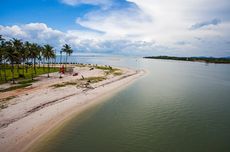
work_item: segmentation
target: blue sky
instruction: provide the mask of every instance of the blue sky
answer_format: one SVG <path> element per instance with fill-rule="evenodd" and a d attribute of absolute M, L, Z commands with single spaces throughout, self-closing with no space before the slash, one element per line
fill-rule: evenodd
<path fill-rule="evenodd" d="M 75 22 L 76 18 L 82 16 L 86 13 L 93 9 L 96 9 L 96 6 L 88 5 L 82 5 L 74 6 L 65 5 L 59 1 L 57 0 L 3 0 L 0 11 L 1 17 L 0 24 L 3 25 L 18 25 L 30 23 L 32 22 L 45 23 L 49 26 L 56 29 L 60 30 L 77 29 L 82 29 L 82 28 L 79 24 L 75 24 Z"/>
<path fill-rule="evenodd" d="M 28 40 L 42 44 L 50 43 L 58 50 L 65 43 L 69 43 L 74 48 L 75 52 L 120 54 L 131 55 L 165 55 L 188 56 L 230 56 L 230 3 L 226 0 L 195 0 L 191 1 L 187 0 L 163 0 L 159 1 L 153 0 L 2 0 L 0 8 L 0 34 L 7 38 L 15 37 L 24 40 Z"/>

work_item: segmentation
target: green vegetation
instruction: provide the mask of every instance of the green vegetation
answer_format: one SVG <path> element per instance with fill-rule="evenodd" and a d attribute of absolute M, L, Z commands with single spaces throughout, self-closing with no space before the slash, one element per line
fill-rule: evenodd
<path fill-rule="evenodd" d="M 8 105 L 7 101 L 11 100 L 12 99 L 16 98 L 16 96 L 11 96 L 6 98 L 0 99 L 0 110 L 8 107 Z"/>
<path fill-rule="evenodd" d="M 182 57 L 166 56 L 148 56 L 150 57 L 145 57 L 143 58 L 152 59 L 158 59 L 173 60 L 187 61 L 200 62 L 213 63 L 217 63 L 230 64 L 230 58 L 222 58 L 206 57 Z"/>
<path fill-rule="evenodd" d="M 6 40 L 0 34 L 0 84 L 5 83 L 11 80 L 13 84 L 15 84 L 15 80 L 22 79 L 32 79 L 36 76 L 47 73 L 49 78 L 49 73 L 58 71 L 58 68 L 52 68 L 51 69 L 50 64 L 54 62 L 54 59 L 56 62 L 56 55 L 54 50 L 53 47 L 48 44 L 42 46 L 36 43 L 31 43 L 27 41 L 26 42 L 22 42 L 21 40 L 13 38 L 14 39 Z M 73 51 L 69 45 L 65 44 L 63 47 L 62 51 L 66 53 L 66 63 L 67 61 L 67 55 L 69 56 L 71 55 Z M 41 66 L 41 62 L 42 64 L 42 69 Z"/>
<path fill-rule="evenodd" d="M 106 75 L 112 74 L 118 76 L 116 75 L 120 75 L 123 73 L 119 70 L 121 69 L 113 68 L 110 66 L 95 66 L 96 69 L 100 69 L 105 71 Z"/>
<path fill-rule="evenodd" d="M 24 83 L 26 84 L 22 84 L 10 87 L 9 88 L 0 90 L 0 92 L 5 92 L 14 90 L 27 87 L 33 85 L 30 83 Z"/>
<path fill-rule="evenodd" d="M 21 73 L 23 73 L 23 69 L 22 66 L 19 66 L 18 72 L 14 74 L 14 80 L 18 80 L 19 82 L 17 83 L 23 83 L 23 81 L 32 81 L 30 82 L 35 81 L 31 79 L 34 78 L 37 76 L 48 73 L 48 68 L 46 67 L 42 68 L 36 67 L 36 72 L 37 70 L 36 74 L 32 72 L 35 70 L 31 67 L 27 69 L 27 73 L 26 71 L 23 76 Z M 2 72 L 5 70 L 6 81 L 11 81 L 12 79 L 11 67 L 7 66 L 6 69 L 0 69 L 0 72 L 4 73 Z M 57 68 L 53 67 L 55 68 L 50 68 L 50 72 L 55 72 L 59 71 L 59 68 Z M 4 79 L 0 79 L 0 84 L 5 83 L 5 80 Z M 15 67 L 16 69 L 16 66 Z"/>
<path fill-rule="evenodd" d="M 96 69 L 107 70 L 112 70 L 114 69 L 110 66 L 95 66 Z"/>
<path fill-rule="evenodd" d="M 83 79 L 90 83 L 96 83 L 102 81 L 106 79 L 105 77 L 90 77 Z"/>
<path fill-rule="evenodd" d="M 24 80 L 17 83 L 19 84 L 25 84 L 32 83 L 37 81 L 39 81 L 34 79 L 32 80 Z"/>
<path fill-rule="evenodd" d="M 75 82 L 62 82 L 64 83 L 56 84 L 55 84 L 51 86 L 57 88 L 64 87 L 70 85 L 77 85 L 79 83 Z"/>
<path fill-rule="evenodd" d="M 69 86 L 74 86 L 78 87 L 88 85 L 91 83 L 96 83 L 102 81 L 106 79 L 105 77 L 86 77 L 88 78 L 81 79 L 77 81 L 73 81 L 65 82 L 59 84 L 55 84 L 50 87 L 59 88 Z"/>
<path fill-rule="evenodd" d="M 113 75 L 118 76 L 124 74 L 120 71 L 115 71 L 113 74 Z"/>
<path fill-rule="evenodd" d="M 62 52 L 66 53 L 66 62 L 64 63 L 67 63 L 67 59 L 69 55 L 70 56 L 73 52 L 72 48 L 67 44 L 63 45 L 63 47 L 61 53 L 60 51 L 61 55 L 61 59 L 62 57 Z"/>

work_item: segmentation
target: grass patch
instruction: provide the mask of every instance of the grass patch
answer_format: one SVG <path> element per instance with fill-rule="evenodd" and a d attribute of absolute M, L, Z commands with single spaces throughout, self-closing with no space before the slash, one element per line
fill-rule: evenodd
<path fill-rule="evenodd" d="M 36 82 L 39 80 L 26 80 L 18 82 L 18 84 L 26 84 Z"/>
<path fill-rule="evenodd" d="M 50 87 L 59 88 L 68 86 L 72 86 L 81 87 L 83 86 L 87 83 L 85 82 L 90 83 L 96 83 L 102 81 L 106 79 L 105 77 L 86 77 L 88 78 L 81 79 L 76 82 L 64 82 L 59 84 L 55 84 Z"/>
<path fill-rule="evenodd" d="M 95 66 L 96 69 L 107 70 L 112 70 L 114 69 L 110 66 Z"/>
<path fill-rule="evenodd" d="M 3 109 L 7 108 L 9 106 L 5 103 L 0 103 L 0 110 Z"/>
<path fill-rule="evenodd" d="M 11 91 L 18 89 L 27 87 L 33 85 L 29 83 L 25 83 L 27 84 L 22 84 L 10 87 L 9 88 L 0 90 L 0 92 L 4 92 Z"/>
<path fill-rule="evenodd" d="M 87 77 L 89 78 L 85 78 L 84 80 L 90 83 L 96 83 L 102 81 L 106 79 L 105 77 Z"/>
<path fill-rule="evenodd" d="M 23 74 L 23 68 L 20 64 L 19 69 L 15 64 L 14 69 L 14 74 L 15 72 L 14 76 L 15 80 L 31 79 L 33 75 L 33 78 L 35 78 L 35 77 L 43 74 L 47 74 L 48 72 L 48 67 L 43 67 L 45 68 L 41 67 L 36 67 L 36 73 L 35 75 L 33 67 L 28 67 L 27 73 L 25 68 L 24 70 L 24 77 Z M 7 81 L 11 81 L 12 79 L 11 67 L 10 66 L 6 66 L 6 79 Z M 0 71 L 2 75 L 2 76 L 0 80 L 0 84 L 7 83 L 4 80 L 4 75 L 3 64 L 1 68 L 0 67 Z M 54 72 L 58 72 L 59 70 L 59 68 L 57 67 L 50 67 L 50 73 Z"/>
<path fill-rule="evenodd" d="M 6 98 L 0 99 L 0 110 L 3 109 L 7 108 L 8 106 L 7 101 L 11 100 L 12 99 L 16 98 L 16 96 L 11 96 Z"/>
<path fill-rule="evenodd" d="M 11 96 L 6 98 L 0 99 L 0 102 L 3 102 L 16 98 L 16 96 Z"/>
<path fill-rule="evenodd" d="M 64 82 L 60 84 L 56 84 L 52 85 L 52 87 L 57 88 L 64 87 L 70 85 L 77 85 L 79 83 L 75 82 Z"/>
<path fill-rule="evenodd" d="M 106 75 L 112 74 L 116 76 L 121 75 L 122 75 L 122 72 L 119 70 L 121 69 L 113 68 L 110 66 L 95 66 L 96 69 L 99 69 L 104 70 Z"/>
<path fill-rule="evenodd" d="M 123 74 L 123 72 L 121 71 L 116 71 L 112 73 L 114 74 L 112 75 L 119 76 Z"/>

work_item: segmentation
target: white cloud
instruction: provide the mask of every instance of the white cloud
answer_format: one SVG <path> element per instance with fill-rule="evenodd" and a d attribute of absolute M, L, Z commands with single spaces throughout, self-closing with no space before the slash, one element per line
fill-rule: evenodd
<path fill-rule="evenodd" d="M 125 7 L 120 7 L 117 4 L 115 8 L 111 7 L 117 2 L 113 0 L 62 0 L 63 3 L 70 5 L 75 5 L 88 4 L 100 6 L 100 9 L 93 10 L 76 19 L 76 23 L 86 28 L 93 29 L 92 31 L 69 30 L 65 32 L 53 29 L 42 23 L 32 23 L 24 25 L 4 26 L 0 26 L 0 34 L 12 37 L 19 37 L 26 40 L 38 41 L 41 43 L 50 43 L 58 48 L 64 43 L 69 43 L 77 50 L 89 52 L 111 52 L 127 54 L 148 54 L 189 55 L 194 56 L 198 55 L 219 56 L 229 55 L 230 48 L 229 43 L 230 35 L 228 34 L 230 30 L 230 18 L 225 12 L 229 12 L 230 5 L 228 0 L 195 0 L 191 1 L 185 0 L 174 0 L 173 2 L 169 0 L 163 0 L 159 1 L 153 0 L 128 0 L 129 4 Z M 194 25 L 203 27 L 195 30 L 190 30 Z M 213 19 L 222 20 L 216 24 Z M 100 31 L 102 32 L 95 32 L 93 30 Z M 210 26 L 204 26 L 208 23 Z"/>
<path fill-rule="evenodd" d="M 64 43 L 68 43 L 73 47 L 76 52 L 85 52 L 110 53 L 123 54 L 150 55 L 148 54 L 159 55 L 163 54 L 166 55 L 208 55 L 223 56 L 229 53 L 228 49 L 230 45 L 227 40 L 229 39 L 229 35 L 226 32 L 225 36 L 221 31 L 230 31 L 230 22 L 225 24 L 221 24 L 210 32 L 209 29 L 203 30 L 195 30 L 189 33 L 187 37 L 189 41 L 185 41 L 184 39 L 175 39 L 171 45 L 164 45 L 152 40 L 145 40 L 133 37 L 134 36 L 125 36 L 120 38 L 109 35 L 96 32 L 85 31 L 75 30 L 71 30 L 64 32 L 50 28 L 46 24 L 42 23 L 33 23 L 17 26 L 16 25 L 10 26 L 0 26 L 0 34 L 7 38 L 11 38 L 13 37 L 34 42 L 38 42 L 40 44 L 46 44 L 48 43 L 53 45 L 58 51 Z M 195 34 L 198 37 L 194 37 Z"/>
<path fill-rule="evenodd" d="M 217 55 L 218 53 L 221 54 L 220 49 L 228 50 L 228 46 L 224 45 L 218 48 L 215 42 L 217 36 L 219 41 L 226 41 L 230 36 L 226 35 L 229 31 L 220 24 L 228 24 L 230 21 L 226 15 L 220 12 L 229 12 L 230 6 L 228 0 L 192 0 L 194 1 L 178 0 L 173 1 L 167 0 L 158 1 L 154 0 L 127 0 L 135 4 L 128 8 L 117 10 L 99 10 L 91 12 L 82 17 L 77 19 L 77 23 L 85 27 L 104 32 L 109 38 L 118 39 L 125 39 L 133 41 L 146 41 L 150 42 L 153 41 L 162 46 L 166 46 L 170 48 L 174 48 L 180 50 L 188 50 L 183 54 L 192 54 L 194 51 L 197 54 L 208 54 L 208 53 Z M 201 45 L 197 45 L 194 37 L 201 37 L 209 40 L 209 43 L 204 43 Z M 192 31 L 189 29 L 195 25 L 205 27 L 196 31 Z M 177 43 L 179 41 L 189 42 L 184 45 Z M 208 24 L 214 26 L 206 26 L 202 24 Z M 227 28 L 230 29 L 229 25 Z"/>
<path fill-rule="evenodd" d="M 0 30 L 2 35 L 8 35 L 21 36 L 26 37 L 27 36 L 27 32 L 26 34 L 24 31 L 22 31 L 20 27 L 16 25 L 12 26 L 5 26 L 5 27 L 0 25 Z"/>
<path fill-rule="evenodd" d="M 36 42 L 44 44 L 49 43 L 56 46 L 63 38 L 63 37 L 65 34 L 63 32 L 47 27 L 47 25 L 43 23 L 32 23 L 23 25 L 3 26 L 0 26 L 0 34 L 1 34 L 7 38 L 11 38 L 14 37 L 19 38 L 23 40 L 27 40 L 29 41 Z"/>

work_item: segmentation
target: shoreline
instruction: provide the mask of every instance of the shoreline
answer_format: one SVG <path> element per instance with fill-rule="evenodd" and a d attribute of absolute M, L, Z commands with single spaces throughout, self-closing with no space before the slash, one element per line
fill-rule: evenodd
<path fill-rule="evenodd" d="M 48 88 L 48 93 L 52 92 L 50 96 L 61 92 L 59 95 L 57 102 L 51 104 L 43 107 L 27 115 L 16 121 L 11 123 L 5 127 L 0 129 L 0 137 L 1 141 L 0 143 L 0 147 L 4 152 L 7 151 L 9 152 L 14 151 L 31 151 L 36 144 L 57 129 L 63 126 L 67 122 L 78 115 L 87 110 L 106 101 L 106 99 L 112 96 L 123 89 L 129 85 L 141 76 L 145 75 L 145 71 L 141 70 L 137 71 L 125 68 L 120 68 L 124 72 L 121 76 L 112 77 L 97 83 L 94 85 L 94 89 L 90 89 L 86 91 L 77 89 L 71 93 L 74 87 L 72 86 L 64 88 L 58 91 L 52 88 L 53 89 Z M 45 93 L 40 90 L 40 94 L 35 88 L 34 96 L 40 96 Z M 20 96 L 18 97 L 20 100 Z"/>
<path fill-rule="evenodd" d="M 149 59 L 164 60 L 178 61 L 189 62 L 205 63 L 208 64 L 230 64 L 230 59 L 228 58 L 220 58 L 204 57 L 182 57 L 166 56 L 148 56 L 146 57 L 142 57 L 145 59 Z"/>

